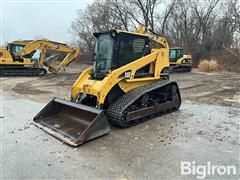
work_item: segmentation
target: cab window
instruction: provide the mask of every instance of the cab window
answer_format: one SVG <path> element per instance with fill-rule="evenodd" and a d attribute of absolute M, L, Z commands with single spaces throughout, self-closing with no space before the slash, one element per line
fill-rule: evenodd
<path fill-rule="evenodd" d="M 175 49 L 171 49 L 170 52 L 170 60 L 171 62 L 175 62 L 175 61 L 177 57 L 177 50 Z"/>
<path fill-rule="evenodd" d="M 137 36 L 125 34 L 124 33 L 119 35 L 118 44 L 119 47 L 118 50 L 116 58 L 116 63 L 118 67 L 124 66 L 125 65 L 133 61 L 142 57 L 144 52 L 144 50 L 146 43 L 146 37 Z"/>

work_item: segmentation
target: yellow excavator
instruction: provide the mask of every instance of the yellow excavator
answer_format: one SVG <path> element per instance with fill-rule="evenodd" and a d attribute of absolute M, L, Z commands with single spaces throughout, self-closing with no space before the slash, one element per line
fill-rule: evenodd
<path fill-rule="evenodd" d="M 135 33 L 117 29 L 98 33 L 94 33 L 96 40 L 95 52 L 93 54 L 93 66 L 84 70 L 72 87 L 71 100 L 64 100 L 59 98 L 55 98 L 46 105 L 33 119 L 33 124 L 55 137 L 72 146 L 77 146 L 87 141 L 109 133 L 110 129 L 109 123 L 123 128 L 130 127 L 162 113 L 170 112 L 179 109 L 181 102 L 181 97 L 177 83 L 169 80 L 169 47 L 167 41 L 161 36 L 150 30 L 147 33 L 143 26 L 139 26 Z"/>
<path fill-rule="evenodd" d="M 184 54 L 184 49 L 179 47 L 172 47 L 174 48 L 170 48 L 170 57 L 169 55 L 170 61 L 170 71 L 173 72 L 191 72 L 192 68 L 192 59 L 191 55 L 188 55 Z"/>
<path fill-rule="evenodd" d="M 10 43 L 5 47 L 0 47 L 0 76 L 41 76 L 47 73 L 45 67 L 48 67 L 50 72 L 57 74 L 58 73 L 73 61 L 75 60 L 79 53 L 80 49 L 78 48 L 71 47 L 65 44 L 60 43 L 44 39 L 39 40 L 24 40 L 14 41 Z M 41 52 L 39 60 L 33 60 L 32 57 L 38 49 Z M 58 53 L 46 58 L 46 56 L 47 51 L 53 51 Z M 57 60 L 59 56 L 58 52 L 66 54 L 62 61 Z"/>

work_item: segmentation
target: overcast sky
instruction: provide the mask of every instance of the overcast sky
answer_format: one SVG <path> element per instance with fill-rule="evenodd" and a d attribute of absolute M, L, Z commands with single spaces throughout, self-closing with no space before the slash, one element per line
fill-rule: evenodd
<path fill-rule="evenodd" d="M 65 1 L 61 0 L 46 2 L 48 0 L 31 0 L 33 1 L 25 0 L 2 0 L 2 14 L 1 12 L 2 25 L 1 29 L 2 33 L 2 37 L 1 42 L 3 43 L 6 41 L 10 42 L 14 40 L 21 39 L 34 39 L 37 37 L 43 37 L 51 40 L 65 43 L 70 42 L 72 37 L 69 31 L 71 26 L 71 22 L 76 18 L 76 11 L 79 9 L 85 9 L 88 4 L 92 2 L 91 0 L 87 1 L 81 0 L 67 0 Z"/>

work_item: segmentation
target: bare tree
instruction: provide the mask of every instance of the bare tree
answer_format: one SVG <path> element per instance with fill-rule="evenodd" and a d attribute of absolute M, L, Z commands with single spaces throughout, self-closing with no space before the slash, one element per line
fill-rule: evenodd
<path fill-rule="evenodd" d="M 166 8 L 166 9 L 163 15 L 162 14 L 158 16 L 163 16 L 163 20 L 161 26 L 161 34 L 164 35 L 165 35 L 165 27 L 169 19 L 169 17 L 175 6 L 175 4 L 177 1 L 178 0 L 174 0 L 170 1 L 170 2 Z"/>
<path fill-rule="evenodd" d="M 203 44 L 207 42 L 209 33 L 208 34 L 210 27 L 211 29 L 211 24 L 213 23 L 215 19 L 214 18 L 216 17 L 215 14 L 213 15 L 215 7 L 217 6 L 220 1 L 221 0 L 210 0 L 205 2 L 202 7 L 200 6 L 198 1 L 196 0 L 191 0 L 192 8 L 195 13 L 196 13 L 198 19 L 199 25 L 199 27 L 198 31 L 201 35 L 201 43 Z"/>
<path fill-rule="evenodd" d="M 134 26 L 136 29 L 136 25 L 138 24 L 142 24 L 146 27 L 150 27 L 153 31 L 155 27 L 154 23 L 156 19 L 156 9 L 158 6 L 162 1 L 160 0 L 111 0 L 113 7 L 115 7 L 117 10 L 119 16 L 122 20 L 123 24 L 124 24 L 126 29 L 128 29 L 129 26 Z M 127 21 L 127 22 L 125 21 L 126 19 Z"/>
<path fill-rule="evenodd" d="M 130 17 L 129 13 L 128 13 L 126 8 L 124 4 L 126 2 L 122 0 L 123 1 L 117 0 L 108 0 L 109 6 L 107 7 L 111 8 L 112 16 L 113 16 L 121 22 L 121 27 L 119 28 L 122 28 L 126 30 L 129 30 L 129 24 L 131 20 Z"/>
<path fill-rule="evenodd" d="M 113 12 L 106 1 L 93 1 L 95 2 L 87 6 L 87 7 L 84 11 L 80 9 L 77 13 L 78 17 L 72 23 L 71 29 L 70 31 L 76 38 L 74 42 L 74 43 L 79 45 L 81 48 L 81 53 L 84 53 L 90 60 L 91 56 L 91 55 L 94 50 L 95 41 L 95 37 L 93 35 L 94 32 L 98 32 L 105 31 L 110 29 L 114 29 L 116 27 L 121 27 L 121 23 L 114 13 Z"/>
<path fill-rule="evenodd" d="M 228 4 L 228 13 L 230 20 L 234 27 L 237 32 L 240 33 L 240 1 L 238 0 L 230 0 Z"/>
<path fill-rule="evenodd" d="M 188 49 L 191 47 L 193 48 L 197 43 L 199 34 L 198 29 L 200 28 L 197 22 L 197 18 L 194 12 L 193 12 L 189 3 L 189 1 L 185 0 L 177 0 L 175 5 L 169 16 L 169 18 L 168 22 L 166 26 L 166 34 L 169 38 L 172 45 L 178 46 L 182 46 Z"/>
<path fill-rule="evenodd" d="M 94 48 L 95 39 L 93 35 L 94 32 L 103 31 L 111 29 L 119 28 L 127 30 L 131 30 L 141 24 L 167 37 L 168 41 L 171 46 L 180 46 L 193 55 L 194 64 L 197 65 L 199 59 L 211 57 L 215 56 L 229 58 L 228 55 L 237 59 L 238 54 L 240 54 L 239 46 L 240 32 L 240 0 L 208 0 L 201 3 L 197 0 L 120 0 L 96 0 L 84 10 L 78 11 L 78 16 L 72 24 L 71 31 L 76 38 L 75 42 L 77 42 L 85 54 L 90 58 Z"/>

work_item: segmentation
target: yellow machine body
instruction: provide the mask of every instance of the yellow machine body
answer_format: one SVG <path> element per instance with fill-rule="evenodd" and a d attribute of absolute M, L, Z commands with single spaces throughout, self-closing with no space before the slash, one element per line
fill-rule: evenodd
<path fill-rule="evenodd" d="M 65 44 L 60 43 L 44 39 L 40 39 L 42 40 L 36 40 L 28 43 L 25 47 L 21 53 L 22 58 L 23 57 L 34 52 L 38 50 L 42 51 L 41 52 L 40 58 L 37 64 L 37 67 L 41 67 L 41 68 L 46 66 L 50 68 L 49 70 L 57 74 L 59 71 L 63 69 L 69 64 L 76 59 L 80 52 L 80 48 L 76 48 L 69 46 Z M 51 50 L 57 52 L 62 52 L 67 53 L 67 54 L 63 60 L 58 64 L 57 64 L 55 60 L 48 60 L 50 61 L 46 63 L 46 52 L 50 50 L 51 52 Z"/>
<path fill-rule="evenodd" d="M 140 122 L 143 118 L 155 115 L 161 112 L 167 112 L 178 109 L 181 103 L 181 99 L 178 87 L 176 82 L 169 81 L 169 47 L 167 41 L 161 36 L 151 31 L 147 33 L 141 25 L 136 32 L 131 32 L 120 30 L 112 30 L 105 32 L 96 33 L 94 34 L 97 39 L 95 50 L 93 54 L 93 66 L 84 70 L 72 86 L 71 97 L 70 101 L 55 98 L 46 105 L 33 119 L 33 124 L 55 137 L 73 146 L 77 146 L 87 141 L 106 134 L 110 132 L 110 127 L 108 122 L 121 127 L 128 127 Z"/>
<path fill-rule="evenodd" d="M 192 67 L 192 56 L 190 55 L 184 54 L 184 52 L 183 48 L 175 47 L 171 48 L 170 49 L 170 63 L 171 71 L 174 72 L 186 72 L 191 71 Z"/>
<path fill-rule="evenodd" d="M 163 47 L 156 49 L 151 49 L 151 53 L 148 55 L 136 60 L 117 69 L 108 72 L 105 77 L 101 80 L 91 80 L 92 72 L 93 68 L 91 67 L 83 71 L 82 73 L 73 85 L 72 89 L 71 98 L 73 102 L 76 101 L 80 94 L 88 94 L 97 97 L 97 107 L 101 107 L 104 103 L 105 99 L 112 88 L 117 84 L 118 84 L 121 89 L 126 93 L 129 91 L 152 82 L 161 78 L 168 78 L 168 73 L 162 73 L 164 69 L 169 67 L 169 47 L 167 41 L 162 37 L 157 37 L 150 33 L 146 33 L 139 28 L 136 32 L 129 32 L 121 30 L 116 30 L 117 33 L 126 33 L 135 35 L 146 36 L 150 38 L 156 38 L 156 42 Z M 154 74 L 154 76 L 150 77 L 136 78 L 135 75 L 138 70 L 146 66 L 146 65 L 150 65 L 150 73 Z"/>
<path fill-rule="evenodd" d="M 5 66 L 0 70 L 4 72 L 4 67 L 5 71 L 7 65 L 11 66 L 11 71 L 14 71 L 14 67 L 20 66 L 24 66 L 36 68 L 40 69 L 41 68 L 48 67 L 50 71 L 56 74 L 59 72 L 76 59 L 77 56 L 79 55 L 80 49 L 78 48 L 71 47 L 65 44 L 59 43 L 44 39 L 40 39 L 42 40 L 22 40 L 14 41 L 8 44 L 7 47 L 0 47 L 0 66 Z M 55 56 L 48 58 L 46 57 L 46 53 L 49 49 L 55 52 L 62 52 L 67 54 L 64 58 L 64 59 L 57 63 L 56 58 L 56 56 Z M 32 57 L 37 50 L 41 51 L 40 56 L 40 58 L 36 61 L 32 61 Z M 28 70 L 30 70 L 29 67 Z"/>
<path fill-rule="evenodd" d="M 171 62 L 170 65 L 173 66 L 186 66 L 191 67 L 192 65 L 192 56 L 190 55 L 182 55 L 184 56 L 180 58 L 175 62 Z"/>
<path fill-rule="evenodd" d="M 17 50 L 19 51 L 15 53 L 21 53 L 24 48 L 29 42 L 30 41 L 12 41 L 7 47 L 4 47 L 0 46 L 0 65 L 30 65 L 32 63 L 31 58 L 20 58 L 21 57 L 18 54 L 14 54 L 17 56 L 19 56 L 19 57 L 18 59 L 14 59 L 14 55 L 13 53 L 12 55 L 9 49 L 10 47 L 9 45 L 12 45 L 16 47 L 16 51 Z"/>

